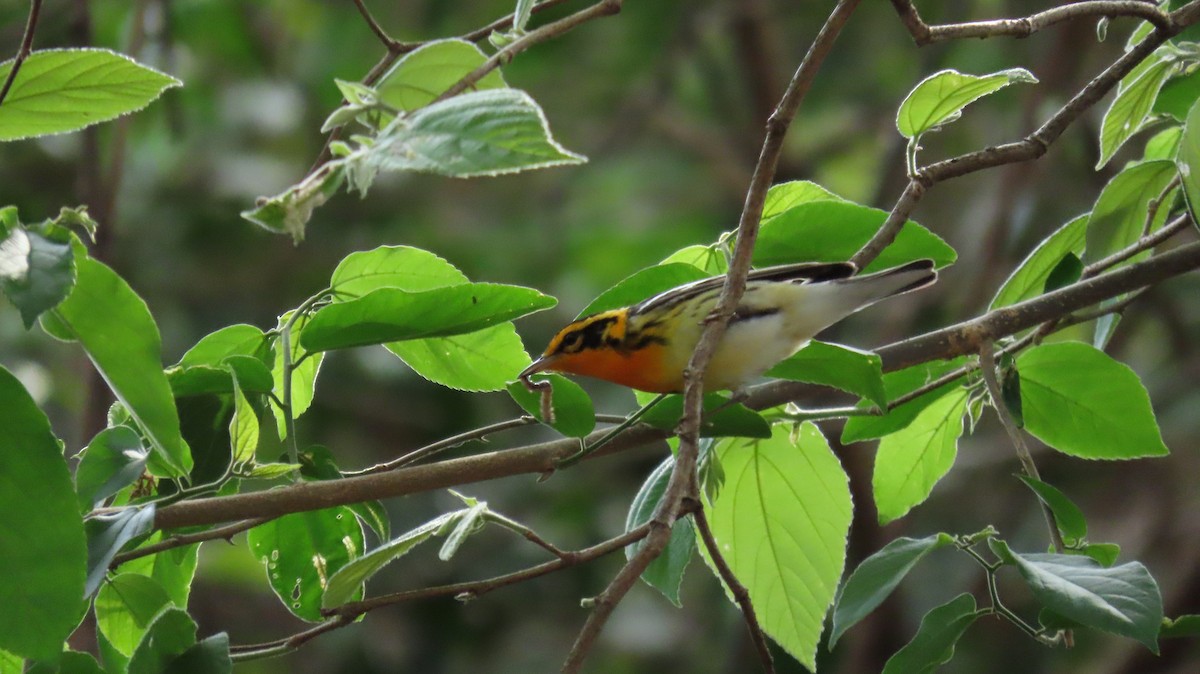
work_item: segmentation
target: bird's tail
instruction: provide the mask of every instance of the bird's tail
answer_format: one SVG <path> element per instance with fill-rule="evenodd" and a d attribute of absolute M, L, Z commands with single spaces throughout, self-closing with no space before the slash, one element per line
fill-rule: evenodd
<path fill-rule="evenodd" d="M 839 286 L 839 294 L 847 295 L 857 303 L 857 309 L 864 308 L 884 299 L 926 287 L 937 281 L 937 274 L 934 261 L 929 259 L 922 259 L 876 273 L 855 276 L 827 282 Z"/>

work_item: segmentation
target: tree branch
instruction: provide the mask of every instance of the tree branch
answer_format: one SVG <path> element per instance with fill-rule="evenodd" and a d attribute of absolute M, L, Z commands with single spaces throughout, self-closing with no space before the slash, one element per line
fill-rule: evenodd
<path fill-rule="evenodd" d="M 33 41 L 40 12 L 42 0 L 31 0 L 30 10 L 20 46 L 15 56 L 10 70 L 3 84 L 0 88 L 0 105 L 2 105 L 10 90 L 23 63 L 31 53 Z"/>
<path fill-rule="evenodd" d="M 155 529 L 166 529 L 219 523 L 256 517 L 270 517 L 383 498 L 394 497 L 520 474 L 539 475 L 554 468 L 557 461 L 577 451 L 578 441 L 570 438 L 398 469 L 385 473 L 301 484 L 268 491 L 181 501 L 156 510 Z M 984 338 L 1000 339 L 1099 302 L 1200 268 L 1200 243 L 1193 243 L 1006 308 L 1000 308 L 973 319 L 877 349 L 888 372 L 925 362 L 977 353 Z M 765 409 L 797 399 L 819 388 L 796 382 L 776 381 L 749 388 L 743 404 L 753 409 Z M 660 442 L 671 434 L 645 425 L 633 426 L 588 459 Z M 595 432 L 586 440 L 597 441 L 603 432 Z"/>
<path fill-rule="evenodd" d="M 923 21 L 911 0 L 892 0 L 893 5 L 904 24 L 918 45 L 922 46 L 941 41 L 968 38 L 987 38 L 1005 36 L 1024 38 L 1044 29 L 1066 21 L 1086 18 L 1109 17 L 1140 17 L 1164 30 L 1171 28 L 1171 18 L 1154 4 L 1143 0 L 1097 0 L 1071 3 L 1021 18 L 971 22 L 930 26 Z"/>

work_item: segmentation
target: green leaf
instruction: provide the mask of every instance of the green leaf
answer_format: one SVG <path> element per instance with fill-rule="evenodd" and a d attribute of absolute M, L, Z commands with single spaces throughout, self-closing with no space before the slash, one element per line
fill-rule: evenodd
<path fill-rule="evenodd" d="M 629 306 L 681 285 L 711 277 L 693 265 L 676 262 L 649 267 L 636 272 L 602 293 L 590 303 L 579 313 L 578 318 L 613 309 Z"/>
<path fill-rule="evenodd" d="M 877 451 L 872 482 L 874 496 L 880 523 L 885 524 L 904 515 L 912 508 L 927 499 L 933 487 L 952 467 L 957 453 L 957 442 L 963 431 L 963 417 L 966 411 L 968 391 L 962 388 L 951 392 L 929 405 L 906 427 L 882 438 Z"/>
<path fill-rule="evenodd" d="M 478 391 L 496 391 L 504 389 L 531 361 L 512 323 L 503 323 L 474 333 L 390 343 L 385 346 L 421 376 L 433 382 L 459 390 Z"/>
<path fill-rule="evenodd" d="M 270 462 L 272 463 L 255 463 L 246 471 L 239 473 L 239 476 L 249 479 L 264 479 L 268 480 L 275 479 L 289 474 L 299 469 L 300 464 Z"/>
<path fill-rule="evenodd" d="M 952 658 L 956 644 L 966 630 L 977 618 L 975 601 L 972 595 L 964 593 L 926 613 L 913 639 L 890 658 L 883 669 L 883 674 L 929 673 Z"/>
<path fill-rule="evenodd" d="M 829 386 L 852 393 L 869 400 L 882 408 L 887 405 L 887 397 L 884 389 L 881 358 L 876 354 L 839 345 L 814 340 L 794 355 L 772 367 L 766 376 Z"/>
<path fill-rule="evenodd" d="M 311 480 L 336 480 L 345 477 L 338 468 L 328 447 L 320 445 L 312 445 L 300 451 L 299 455 L 301 476 Z M 347 505 L 361 521 L 371 527 L 382 541 L 390 536 L 390 523 L 383 505 L 378 501 L 368 501 Z M 264 464 L 269 467 L 280 464 Z"/>
<path fill-rule="evenodd" d="M 1183 126 L 1171 126 L 1151 136 L 1146 143 L 1143 155 L 1143 160 L 1166 160 L 1175 161 L 1179 150 L 1183 130 Z"/>
<path fill-rule="evenodd" d="M 446 535 L 443 545 L 438 552 L 438 556 L 441 561 L 449 561 L 465 541 L 468 536 L 480 530 L 486 522 L 484 518 L 488 511 L 487 502 L 473 499 L 463 499 L 468 501 L 468 507 L 464 509 Z"/>
<path fill-rule="evenodd" d="M 726 273 L 728 269 L 727 259 L 721 247 L 717 246 L 691 245 L 677 251 L 658 263 L 662 266 L 677 263 L 688 264 L 704 272 L 706 276 L 714 276 Z"/>
<path fill-rule="evenodd" d="M 80 342 L 87 354 L 118 400 L 128 411 L 151 445 L 150 470 L 158 476 L 183 477 L 192 469 L 192 456 L 181 435 L 178 415 L 168 381 L 162 369 L 159 331 L 145 303 L 122 278 L 105 265 L 89 257 L 80 257 L 76 262 L 78 276 L 74 289 L 53 313 L 59 326 Z"/>
<path fill-rule="evenodd" d="M 153 578 L 165 591 L 175 605 L 181 607 L 187 606 L 198 561 L 199 543 L 174 548 L 125 562 L 120 567 L 121 573 L 134 573 Z M 164 537 L 163 532 L 157 531 L 148 536 L 140 547 L 148 546 L 162 541 Z"/>
<path fill-rule="evenodd" d="M 1200 213 L 1200 100 L 1189 109 L 1180 140 L 1176 163 L 1186 200 L 1194 222 L 1200 222 L 1196 213 Z"/>
<path fill-rule="evenodd" d="M 831 262 L 847 260 L 873 236 L 887 218 L 887 212 L 851 203 L 818 201 L 799 205 L 777 215 L 762 225 L 753 259 L 754 266 L 768 266 L 812 261 Z M 907 221 L 895 239 L 864 271 L 868 272 L 882 270 L 924 258 L 933 259 L 939 268 L 955 262 L 955 251 L 937 236 L 914 222 Z"/>
<path fill-rule="evenodd" d="M 1079 257 L 1074 252 L 1068 252 L 1051 271 L 1045 282 L 1043 292 L 1048 293 L 1076 282 L 1082 277 L 1084 267 Z"/>
<path fill-rule="evenodd" d="M 1089 216 L 1085 214 L 1072 219 L 1042 241 L 1038 245 L 1013 272 L 1001 287 L 989 307 L 995 309 L 1017 303 L 1037 296 L 1043 293 L 1052 274 L 1067 255 L 1081 255 L 1083 251 Z"/>
<path fill-rule="evenodd" d="M 143 474 L 148 456 L 136 431 L 126 426 L 116 426 L 104 430 L 97 434 L 84 450 L 75 474 L 76 490 L 81 508 L 88 511 L 136 480 Z"/>
<path fill-rule="evenodd" d="M 0 558 L 5 569 L 0 578 L 0 649 L 31 659 L 50 659 L 62 652 L 62 643 L 79 622 L 84 592 L 84 573 L 87 557 L 83 522 L 67 465 L 47 419 L 19 381 L 7 369 L 0 367 L 0 483 L 0 510 L 4 515 L 3 533 L 0 537 Z"/>
<path fill-rule="evenodd" d="M 1061 491 L 1049 484 L 1025 475 L 1017 475 L 1023 481 L 1053 513 L 1058 527 L 1063 536 L 1069 540 L 1082 541 L 1087 537 L 1087 525 L 1082 511 Z"/>
<path fill-rule="evenodd" d="M 926 407 L 961 385 L 955 381 L 943 385 L 895 408 L 880 416 L 854 416 L 846 421 L 841 440 L 844 444 L 882 437 L 907 427 Z M 897 399 L 962 366 L 966 359 L 959 358 L 949 361 L 933 361 L 883 375 L 884 390 L 889 401 Z M 871 403 L 860 403 L 858 407 L 869 407 Z"/>
<path fill-rule="evenodd" d="M 691 518 L 681 518 L 676 520 L 669 540 L 663 552 L 648 565 L 641 575 L 642 581 L 659 591 L 676 607 L 681 607 L 679 591 L 687 565 L 695 553 L 697 544 Z M 652 471 L 636 493 L 630 506 L 625 523 L 625 532 L 631 531 L 644 524 L 652 517 L 664 494 L 675 464 L 674 455 L 667 457 Z M 644 540 L 625 547 L 626 559 L 632 559 L 644 544 Z"/>
<path fill-rule="evenodd" d="M 731 437 L 770 438 L 772 434 L 770 425 L 763 416 L 739 403 L 730 403 L 729 399 L 716 393 L 711 393 L 704 396 L 703 406 L 705 413 L 700 430 L 701 437 Z M 665 430 L 673 430 L 678 426 L 683 414 L 683 395 L 674 394 L 666 397 L 642 416 L 641 422 Z"/>
<path fill-rule="evenodd" d="M 129 661 L 128 674 L 160 674 L 176 671 L 171 667 L 174 660 L 196 643 L 196 625 L 187 612 L 179 608 L 169 607 L 157 616 Z"/>
<path fill-rule="evenodd" d="M 765 198 L 761 219 L 762 223 L 796 206 L 809 202 L 829 200 L 843 202 L 849 201 L 812 181 L 798 180 L 774 185 L 769 188 Z"/>
<path fill-rule="evenodd" d="M 325 354 L 315 353 L 304 357 L 307 352 L 300 346 L 300 336 L 309 318 L 305 316 L 299 316 L 291 327 L 290 354 L 285 355 L 281 339 L 275 349 L 275 358 L 272 370 L 275 396 L 283 400 L 284 358 L 289 358 L 293 364 L 303 357 L 303 361 L 291 369 L 291 403 L 293 419 L 298 419 L 311 405 L 315 392 L 315 383 Z M 282 440 L 288 437 L 285 416 L 282 410 L 272 401 L 271 409 L 275 412 L 278 436 Z M 282 331 L 293 313 L 289 312 L 279 318 L 278 325 Z"/>
<path fill-rule="evenodd" d="M 533 99 L 523 92 L 511 89 L 494 89 L 467 93 L 422 108 L 406 117 L 397 118 L 381 131 L 375 143 L 357 150 L 344 161 L 349 177 L 355 188 L 365 193 L 379 170 L 423 172 L 461 178 L 499 175 L 541 168 L 584 163 L 586 158 L 565 149 L 551 137 L 547 121 L 541 109 Z"/>
<path fill-rule="evenodd" d="M 1026 429 L 1051 447 L 1074 456 L 1093 459 L 1124 459 L 1165 455 L 1169 452 L 1162 440 L 1146 390 L 1133 370 L 1089 345 L 1077 341 L 1040 345 L 1025 351 L 1015 360 L 1022 380 L 1021 394 Z"/>
<path fill-rule="evenodd" d="M 0 109 L 0 141 L 74 131 L 142 109 L 167 89 L 182 85 L 176 79 L 140 64 L 123 55 L 102 49 L 35 50 L 24 62 Z M 7 79 L 13 60 L 0 64 L 0 81 Z"/>
<path fill-rule="evenodd" d="M 1146 221 L 1149 203 L 1160 195 L 1177 174 L 1174 163 L 1164 160 L 1156 160 L 1133 165 L 1119 173 L 1105 186 L 1097 200 L 1089 220 L 1084 261 L 1090 264 L 1127 247 L 1140 238 Z M 1135 256 L 1131 261 L 1142 258 Z"/>
<path fill-rule="evenodd" d="M 229 638 L 226 633 L 220 633 L 204 639 L 191 646 L 169 663 L 169 671 L 173 674 L 231 674 L 233 665 L 230 655 Z"/>
<path fill-rule="evenodd" d="M 717 450 L 727 478 L 709 511 L 711 528 L 729 566 L 748 591 L 763 629 L 785 650 L 811 670 L 815 669 L 816 647 L 845 562 L 845 550 L 852 514 L 851 498 L 846 475 L 816 426 L 807 422 L 800 427 L 798 447 L 789 438 L 789 428 L 777 426 L 770 440 L 736 440 L 719 443 Z"/>
<path fill-rule="evenodd" d="M 126 657 L 131 657 L 155 618 L 166 608 L 175 605 L 158 582 L 148 576 L 132 573 L 120 573 L 102 585 L 95 601 L 96 624 L 111 646 Z"/>
<path fill-rule="evenodd" d="M 1192 614 L 1188 614 L 1174 619 L 1164 618 L 1159 634 L 1159 638 L 1178 638 L 1185 637 L 1192 638 L 1200 636 L 1200 615 Z"/>
<path fill-rule="evenodd" d="M 255 208 L 240 212 L 242 218 L 272 233 L 290 235 L 297 244 L 304 239 L 306 226 L 314 211 L 335 195 L 348 174 L 342 160 L 332 160 L 313 172 L 301 182 L 272 197 L 260 199 Z"/>
<path fill-rule="evenodd" d="M 486 62 L 487 57 L 475 44 L 459 39 L 447 39 L 430 42 L 407 54 L 393 65 L 380 79 L 375 88 L 380 101 L 396 109 L 407 112 L 426 106 L 464 77 Z M 502 88 L 508 86 L 497 68 L 490 72 L 471 87 L 473 91 Z"/>
<path fill-rule="evenodd" d="M 67 297 L 75 281 L 74 257 L 69 243 L 53 240 L 42 235 L 18 227 L 10 231 L 6 238 L 0 239 L 0 278 L 5 294 L 21 313 L 26 329 L 30 329 L 40 315 L 56 306 Z M 0 106 L 1 115 L 5 106 Z"/>
<path fill-rule="evenodd" d="M 435 337 L 444 337 L 474 332 L 555 306 L 556 300 L 533 289 L 519 286 L 484 283 L 467 283 L 417 292 L 393 288 L 380 288 L 358 299 L 329 305 L 315 313 L 306 324 L 300 334 L 301 346 L 312 352 Z"/>
<path fill-rule="evenodd" d="M 1200 97 L 1200 70 L 1195 70 L 1188 74 L 1173 78 L 1166 83 L 1159 92 L 1152 110 L 1153 114 L 1164 114 L 1169 115 L 1180 121 L 1184 121 L 1188 115 L 1190 109 Z"/>
<path fill-rule="evenodd" d="M 347 564 L 330 577 L 322 599 L 322 608 L 334 608 L 353 600 L 361 595 L 364 583 L 386 565 L 449 526 L 453 526 L 465 511 L 465 509 L 442 515 L 378 547 L 367 554 Z"/>
<path fill-rule="evenodd" d="M 1118 91 L 1103 118 L 1100 135 L 1100 156 L 1095 168 L 1099 169 L 1108 163 L 1119 148 L 1145 124 L 1161 88 L 1176 68 L 1177 61 L 1168 57 L 1165 52 L 1155 52 L 1148 64 L 1132 72 L 1121 81 Z"/>
<path fill-rule="evenodd" d="M 274 388 L 274 381 L 270 368 L 256 357 L 244 355 L 233 355 L 227 357 L 221 366 L 198 365 L 186 367 L 171 367 L 166 370 L 167 379 L 175 398 L 204 395 L 226 395 L 233 389 L 233 376 L 236 375 L 239 387 L 246 392 L 259 394 L 270 393 Z"/>
<path fill-rule="evenodd" d="M 831 650 L 846 630 L 863 619 L 878 607 L 894 590 L 903 578 L 931 551 L 955 543 L 949 534 L 940 533 L 920 539 L 904 537 L 895 539 L 866 559 L 853 571 L 840 588 L 836 597 L 828 646 Z"/>
<path fill-rule="evenodd" d="M 1096 561 L 1103 566 L 1108 567 L 1112 566 L 1118 557 L 1120 552 L 1120 545 L 1109 543 L 1092 543 L 1085 546 L 1082 551 L 1086 555 Z"/>
<path fill-rule="evenodd" d="M 25 672 L 25 661 L 22 657 L 0 650 L 0 674 L 20 674 Z"/>
<path fill-rule="evenodd" d="M 550 425 L 563 435 L 582 438 L 594 430 L 596 421 L 594 407 L 591 399 L 583 388 L 565 377 L 555 374 L 537 376 L 537 381 L 551 381 L 552 389 L 551 402 L 554 420 Z M 528 413 L 543 423 L 547 423 L 541 414 L 540 394 L 529 390 L 520 382 L 511 382 L 506 388 L 511 397 Z"/>
<path fill-rule="evenodd" d="M 897 128 L 904 137 L 913 138 L 942 125 L 957 120 L 965 106 L 984 96 L 1017 82 L 1036 83 L 1037 79 L 1026 69 L 1015 68 L 981 76 L 969 75 L 949 69 L 931 75 L 918 84 L 908 95 L 899 108 L 897 116 Z"/>
<path fill-rule="evenodd" d="M 1164 615 L 1161 595 L 1155 580 L 1140 562 L 1132 562 L 1106 569 L 1085 556 L 1052 554 L 1020 554 L 1007 550 L 1021 575 L 1029 585 L 1036 599 L 1049 609 L 1081 624 L 1137 640 L 1153 652 L 1158 654 L 1157 637 Z M 988 542 L 994 546 L 1006 548 L 1003 542 L 993 539 Z"/>
<path fill-rule="evenodd" d="M 363 531 L 352 511 L 343 506 L 328 509 L 287 515 L 251 529 L 248 536 L 251 551 L 265 567 L 270 585 L 285 606 L 297 617 L 312 622 L 321 622 L 321 599 L 331 578 L 340 570 L 360 557 L 364 548 Z"/>
<path fill-rule="evenodd" d="M 83 596 L 90 597 L 99 588 L 105 577 L 109 566 L 116 554 L 130 541 L 151 531 L 153 525 L 155 510 L 154 503 L 142 506 L 124 508 L 114 513 L 93 516 L 86 521 L 85 528 L 87 539 L 87 573 Z"/>
<path fill-rule="evenodd" d="M 360 297 L 380 288 L 392 287 L 415 292 L 468 283 L 468 278 L 448 261 L 428 251 L 408 246 L 382 246 L 373 250 L 356 252 L 345 257 L 337 266 L 331 277 L 330 287 L 335 291 L 337 299 Z"/>
<path fill-rule="evenodd" d="M 236 374 L 233 378 L 233 414 L 229 426 L 232 465 L 235 471 L 246 465 L 254 462 L 259 440 L 259 422 L 257 414 L 242 391 Z"/>
<path fill-rule="evenodd" d="M 270 342 L 262 330 L 255 326 L 244 324 L 235 324 L 220 329 L 202 338 L 182 356 L 177 365 L 181 367 L 204 366 L 221 367 L 229 356 L 251 356 L 269 364 Z"/>
<path fill-rule="evenodd" d="M 27 674 L 106 674 L 92 655 L 88 653 L 67 650 L 62 653 L 57 663 L 44 662 L 35 664 L 29 668 Z M 0 672 L 8 674 L 10 670 L 5 668 L 4 660 L 0 657 Z M 20 672 L 21 668 L 16 668 L 13 672 Z"/>

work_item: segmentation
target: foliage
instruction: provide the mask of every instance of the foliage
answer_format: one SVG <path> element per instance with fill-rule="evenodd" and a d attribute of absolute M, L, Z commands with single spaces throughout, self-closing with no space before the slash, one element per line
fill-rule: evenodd
<path fill-rule="evenodd" d="M 176 364 L 164 368 L 165 315 L 113 254 L 109 221 L 93 222 L 87 207 L 63 208 L 56 217 L 26 224 L 16 206 L 0 207 L 0 284 L 26 331 L 39 329 L 87 358 L 113 406 L 81 442 L 42 409 L 34 385 L 0 365 L 0 506 L 10 523 L 0 541 L 0 671 L 226 672 L 238 661 L 278 655 L 388 605 L 437 595 L 468 599 L 624 549 L 628 560 L 644 560 L 655 528 L 672 527 L 660 553 L 635 572 L 677 608 L 691 603 L 684 572 L 698 553 L 731 600 L 756 608 L 758 630 L 812 672 L 927 559 L 955 554 L 982 572 L 987 598 L 964 592 L 926 612 L 910 642 L 886 659 L 883 672 L 929 672 L 953 658 L 963 634 L 993 629 L 976 619 L 996 615 L 1036 645 L 1058 646 L 1091 629 L 1159 650 L 1161 639 L 1196 635 L 1196 615 L 1165 616 L 1163 591 L 1146 562 L 1117 560 L 1117 544 L 1090 542 L 1085 510 L 1029 466 L 1024 433 L 1043 442 L 1068 471 L 1082 459 L 1124 461 L 1169 455 L 1148 385 L 1111 345 L 1121 311 L 1145 288 L 1188 268 L 1119 287 L 1110 270 L 1152 274 L 1161 255 L 1154 247 L 1185 229 L 1200 198 L 1200 44 L 1175 27 L 1123 73 L 1099 130 L 1099 168 L 1133 146 L 1140 130 L 1155 127 L 1142 158 L 1116 170 L 1088 202 L 1094 205 L 1031 244 L 992 297 L 989 315 L 1008 326 L 991 330 L 979 322 L 942 337 L 937 350 L 898 364 L 892 358 L 904 344 L 873 351 L 814 340 L 767 373 L 784 382 L 752 388 L 749 397 L 703 396 L 699 466 L 686 513 L 666 499 L 683 453 L 659 459 L 628 493 L 612 488 L 628 506 L 624 536 L 569 553 L 546 541 L 534 526 L 456 492 L 461 508 L 389 513 L 377 499 L 524 473 L 554 474 L 575 450 L 619 451 L 677 434 L 687 418 L 683 396 L 669 396 L 626 420 L 639 439 L 593 434 L 607 400 L 557 374 L 528 386 L 517 375 L 532 362 L 513 322 L 554 308 L 560 301 L 542 289 L 497 281 L 512 275 L 492 268 L 478 275 L 468 253 L 458 265 L 419 245 L 421 236 L 286 269 L 306 285 L 302 301 L 277 300 L 264 327 L 235 321 L 193 341 Z M 525 190 L 541 169 L 585 171 L 586 158 L 557 140 L 540 95 L 519 89 L 524 48 L 568 30 L 535 17 L 547 5 L 517 0 L 511 20 L 470 37 L 407 44 L 382 36 L 388 57 L 360 81 L 325 78 L 341 97 L 319 128 L 330 141 L 316 164 L 292 185 L 240 212 L 260 236 L 331 237 L 319 213 L 354 191 L 367 209 L 393 180 L 504 177 L 506 189 Z M 498 431 L 470 430 L 466 413 L 445 405 L 456 431 L 393 464 L 349 472 L 354 453 L 313 443 L 329 410 L 314 402 L 351 393 L 324 373 L 358 357 L 416 374 L 426 388 L 406 404 L 426 416 L 449 400 L 495 400 L 527 415 L 504 427 L 535 425 L 552 443 L 396 468 Z M 910 517 L 956 474 L 959 451 L 971 443 L 985 410 L 992 409 L 1019 447 L 1028 517 L 1045 509 L 1052 552 L 1019 551 L 1028 543 L 1013 530 L 896 538 L 847 570 L 855 504 L 845 455 L 828 438 L 854 443 L 877 440 L 869 492 L 880 525 Z M 812 180 L 777 183 L 765 192 L 753 258 L 755 266 L 856 259 L 868 273 L 927 258 L 951 280 L 962 246 L 896 209 L 889 213 Z M 0 141 L 73 132 L 137 112 L 183 81 L 108 49 L 37 50 L 0 65 L 0 80 L 15 72 L 0 99 Z M 275 641 L 239 647 L 189 605 L 201 547 L 247 530 L 246 546 L 282 607 L 310 627 Z M 896 115 L 897 151 L 907 146 L 903 171 L 922 191 L 935 181 L 917 155 L 934 131 L 951 132 L 1011 83 L 1039 84 L 1028 69 L 1012 67 L 977 76 L 950 69 L 915 78 Z M 659 263 L 620 273 L 578 315 L 618 308 L 729 269 L 737 231 L 693 237 Z M 437 585 L 419 557 L 423 542 L 444 539 L 437 558 L 483 565 L 493 529 L 515 533 L 553 558 L 499 577 Z M 99 636 L 96 658 L 65 646 L 90 610 Z M 996 575 L 1005 570 L 1027 585 L 1031 599 L 1015 610 L 1003 601 Z M 846 403 L 808 410 L 788 401 L 816 389 Z M 413 581 L 400 593 L 380 592 L 402 566 Z M 944 305 L 936 319 L 955 330 L 955 309 Z M 521 512 L 529 522 L 555 515 L 546 507 Z M 368 407 L 357 398 L 343 407 L 347 420 Z M 973 517 L 1000 517 L 985 504 L 971 503 Z M 1171 21 L 1197 22 L 1200 12 L 1179 10 Z M 584 265 L 547 255 L 540 266 Z M 402 534 L 391 536 L 393 522 L 417 518 Z M 473 256 L 501 257 L 480 243 Z M 887 245 L 862 259 L 880 236 Z M 1142 40 L 1159 35 L 1145 21 Z M 606 592 L 588 605 L 615 602 Z"/>

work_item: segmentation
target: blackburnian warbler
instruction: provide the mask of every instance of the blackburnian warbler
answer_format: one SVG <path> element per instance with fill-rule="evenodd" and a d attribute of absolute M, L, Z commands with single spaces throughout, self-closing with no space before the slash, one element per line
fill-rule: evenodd
<path fill-rule="evenodd" d="M 869 275 L 854 276 L 857 267 L 850 263 L 803 263 L 753 270 L 748 277 L 745 292 L 705 372 L 704 390 L 740 389 L 780 361 L 795 353 L 820 331 L 859 310 L 885 298 L 926 287 L 938 279 L 933 260 L 921 260 Z M 554 336 L 542 355 L 519 375 L 523 381 L 536 372 L 553 371 L 594 377 L 644 391 L 658 393 L 681 392 L 684 384 L 683 372 L 703 331 L 705 320 L 715 307 L 724 282 L 722 275 L 679 286 L 632 306 L 597 313 L 572 322 Z"/>

